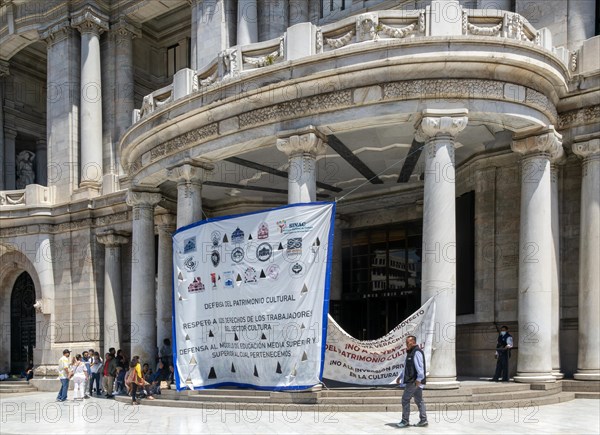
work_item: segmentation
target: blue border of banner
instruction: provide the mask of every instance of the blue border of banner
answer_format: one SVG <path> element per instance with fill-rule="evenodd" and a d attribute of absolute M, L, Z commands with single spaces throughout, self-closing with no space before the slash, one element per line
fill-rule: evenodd
<path fill-rule="evenodd" d="M 172 261 L 173 265 L 172 288 L 172 349 L 175 383 L 177 391 L 191 390 L 187 387 L 180 387 L 180 380 L 179 373 L 177 369 L 177 339 L 175 317 L 175 309 L 176 305 L 175 296 L 176 271 L 175 256 L 175 243 L 174 238 L 178 233 L 203 225 L 214 222 L 274 211 L 294 207 L 325 205 L 332 205 L 329 236 L 328 239 L 328 253 L 325 282 L 322 323 L 322 336 L 321 359 L 319 374 L 319 380 L 322 381 L 324 368 L 327 334 L 331 273 L 333 250 L 335 215 L 336 217 L 336 202 L 319 201 L 319 202 L 287 204 L 283 206 L 235 215 L 231 215 L 206 219 L 177 229 L 172 235 L 172 240 L 173 254 Z M 244 388 L 250 388 L 260 390 L 277 391 L 302 390 L 311 388 L 315 385 L 281 387 L 273 386 L 258 386 L 250 384 L 231 382 L 215 384 L 207 386 L 194 387 L 193 390 L 197 390 L 212 389 L 225 386 L 234 386 Z"/>

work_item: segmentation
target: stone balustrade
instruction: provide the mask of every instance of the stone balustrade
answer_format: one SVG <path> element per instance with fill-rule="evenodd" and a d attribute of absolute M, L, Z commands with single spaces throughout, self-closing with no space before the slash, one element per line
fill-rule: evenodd
<path fill-rule="evenodd" d="M 0 206 L 3 209 L 10 207 L 19 206 L 35 207 L 36 206 L 50 206 L 53 202 L 53 188 L 34 184 L 31 185 L 27 185 L 25 189 L 17 190 L 10 190 L 0 191 Z"/>
<path fill-rule="evenodd" d="M 552 45 L 552 35 L 548 29 L 537 30 L 521 15 L 507 11 L 488 9 L 464 9 L 457 3 L 451 2 L 446 6 L 454 6 L 455 11 L 441 11 L 431 6 L 418 10 L 386 10 L 370 12 L 346 18 L 337 22 L 318 27 L 310 23 L 300 23 L 290 27 L 281 37 L 261 42 L 229 48 L 223 51 L 211 62 L 195 72 L 185 69 L 176 74 L 172 85 L 160 89 L 144 97 L 142 107 L 134 111 L 133 124 L 167 104 L 194 92 L 208 90 L 221 82 L 226 82 L 257 70 L 292 60 L 342 50 L 362 44 L 367 48 L 374 44 L 392 44 L 396 41 L 422 40 L 426 38 L 452 37 L 479 40 L 487 38 L 491 40 L 504 39 L 513 40 L 548 50 L 572 72 L 576 72 L 577 53 L 572 53 L 563 48 L 555 49 Z"/>

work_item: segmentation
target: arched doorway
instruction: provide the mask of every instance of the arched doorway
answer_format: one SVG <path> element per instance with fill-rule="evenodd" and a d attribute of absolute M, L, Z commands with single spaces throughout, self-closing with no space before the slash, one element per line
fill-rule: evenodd
<path fill-rule="evenodd" d="M 27 272 L 23 272 L 17 279 L 13 287 L 11 298 L 11 312 L 10 316 L 11 332 L 11 373 L 19 373 L 24 370 L 27 365 L 33 361 L 33 349 L 36 345 L 36 318 L 34 305 L 35 301 L 35 289 L 33 281 L 31 277 Z"/>

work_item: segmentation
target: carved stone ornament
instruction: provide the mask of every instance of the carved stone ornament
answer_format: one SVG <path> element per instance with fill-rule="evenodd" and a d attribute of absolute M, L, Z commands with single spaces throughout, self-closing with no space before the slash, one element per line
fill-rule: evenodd
<path fill-rule="evenodd" d="M 155 192 L 140 191 L 132 190 L 127 191 L 126 203 L 130 206 L 135 207 L 153 207 L 161 201 L 162 197 L 161 193 Z"/>
<path fill-rule="evenodd" d="M 97 234 L 97 238 L 98 242 L 108 247 L 117 247 L 128 242 L 129 238 L 129 234 L 119 232 L 112 230 L 110 230 Z"/>
<path fill-rule="evenodd" d="M 515 137 L 511 145 L 512 150 L 524 156 L 541 153 L 546 154 L 552 159 L 559 159 L 564 152 L 562 146 L 562 136 L 554 130 L 554 126 L 550 125 L 545 129 L 535 133 L 531 133 L 527 136 L 523 136 Z"/>
<path fill-rule="evenodd" d="M 438 136 L 450 136 L 453 138 L 467 126 L 468 120 L 468 109 L 461 109 L 454 111 L 438 110 L 428 109 L 424 111 L 416 136 L 417 140 L 421 142 L 426 142 L 428 138 L 432 138 Z"/>
<path fill-rule="evenodd" d="M 594 158 L 600 158 L 600 138 L 593 138 L 593 139 L 577 142 L 572 145 L 572 149 L 575 154 L 585 159 Z"/>
<path fill-rule="evenodd" d="M 193 183 L 202 184 L 210 175 L 215 166 L 210 163 L 190 162 L 176 167 L 170 168 L 167 173 L 167 177 L 171 180 L 177 182 L 178 184 L 185 183 Z"/>
<path fill-rule="evenodd" d="M 71 21 L 71 25 L 82 33 L 89 32 L 98 35 L 109 29 L 108 21 L 109 17 L 89 6 L 87 6 L 72 14 Z"/>
<path fill-rule="evenodd" d="M 289 158 L 299 155 L 308 155 L 315 157 L 319 154 L 325 151 L 326 144 L 324 136 L 313 126 L 308 126 L 306 128 L 292 132 L 284 132 L 280 134 L 276 144 L 279 151 L 284 152 Z"/>

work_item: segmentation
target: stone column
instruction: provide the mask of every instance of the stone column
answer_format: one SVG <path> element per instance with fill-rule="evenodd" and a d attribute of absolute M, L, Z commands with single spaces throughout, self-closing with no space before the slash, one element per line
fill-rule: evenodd
<path fill-rule="evenodd" d="M 561 373 L 560 364 L 560 266 L 560 236 L 559 213 L 559 190 L 558 186 L 559 170 L 559 162 L 554 160 L 551 164 L 551 217 L 552 239 L 551 259 L 552 263 L 551 278 L 552 299 L 551 312 L 551 343 L 552 373 L 555 378 L 561 379 L 565 376 Z"/>
<path fill-rule="evenodd" d="M 122 348 L 122 336 L 123 332 L 122 313 L 122 291 L 121 268 L 121 245 L 128 243 L 128 238 L 125 234 L 116 232 L 111 230 L 97 235 L 98 241 L 105 246 L 104 296 L 104 320 L 103 324 L 104 354 L 112 347 L 116 349 Z"/>
<path fill-rule="evenodd" d="M 8 61 L 0 60 L 0 191 L 5 189 L 4 182 L 5 184 L 5 170 L 4 166 L 5 158 L 5 150 L 4 127 L 4 108 L 5 84 L 6 80 L 5 77 L 9 75 L 9 66 Z"/>
<path fill-rule="evenodd" d="M 288 12 L 289 18 L 289 26 L 292 26 L 296 24 L 310 21 L 309 16 L 309 0 L 289 0 Z"/>
<path fill-rule="evenodd" d="M 36 184 L 44 186 L 47 186 L 47 170 L 48 166 L 47 157 L 47 143 L 45 138 L 43 139 L 36 139 L 36 155 L 35 159 L 36 167 Z"/>
<path fill-rule="evenodd" d="M 343 291 L 343 280 L 342 257 L 342 235 L 343 229 L 347 228 L 347 222 L 341 218 L 336 216 L 334 230 L 334 239 L 331 274 L 330 300 L 341 300 Z"/>
<path fill-rule="evenodd" d="M 132 244 L 131 321 L 131 356 L 139 355 L 142 363 L 147 362 L 153 366 L 157 354 L 156 341 L 155 270 L 154 208 L 161 199 L 161 193 L 130 190 L 127 195 L 127 204 L 133 207 Z"/>
<path fill-rule="evenodd" d="M 96 190 L 100 189 L 103 173 L 102 126 L 102 99 L 101 82 L 100 35 L 103 31 L 108 30 L 108 17 L 89 7 L 85 8 L 75 13 L 72 18 L 72 26 L 78 29 L 81 33 L 81 93 L 80 126 L 82 132 L 81 139 L 81 169 L 80 187 L 88 187 Z"/>
<path fill-rule="evenodd" d="M 202 200 L 201 196 L 202 188 L 202 183 L 208 176 L 213 167 L 209 164 L 202 165 L 194 163 L 187 163 L 180 166 L 173 168 L 168 171 L 168 178 L 177 182 L 178 191 L 177 206 L 177 229 L 201 220 L 202 220 Z"/>
<path fill-rule="evenodd" d="M 17 135 L 17 131 L 11 128 L 5 126 L 4 129 L 4 177 L 4 185 L 5 190 L 14 190 L 16 187 L 16 167 L 15 144 L 15 140 Z"/>
<path fill-rule="evenodd" d="M 289 160 L 288 179 L 288 204 L 312 202 L 316 201 L 316 156 L 324 151 L 326 146 L 326 138 L 313 126 L 308 126 L 299 130 L 283 132 L 278 135 L 277 144 L 277 148 L 288 156 Z"/>
<path fill-rule="evenodd" d="M 115 73 L 116 79 L 115 124 L 115 131 L 114 140 L 118 143 L 124 133 L 131 125 L 132 117 L 132 113 L 134 109 L 134 80 L 133 57 L 133 44 L 132 40 L 137 37 L 141 37 L 141 31 L 123 18 L 121 18 L 112 28 L 115 38 L 115 63 L 116 69 Z"/>
<path fill-rule="evenodd" d="M 600 257 L 600 188 L 600 138 L 595 137 L 576 142 L 573 146 L 574 153 L 583 157 L 582 172 L 580 236 L 579 259 L 580 263 L 579 272 L 579 295 L 578 299 L 579 307 L 579 334 L 577 371 L 573 377 L 578 380 L 600 380 L 600 322 L 598 313 L 600 312 L 600 268 L 598 264 Z"/>
<path fill-rule="evenodd" d="M 176 226 L 176 220 L 174 216 L 170 214 L 161 214 L 156 216 L 158 235 L 158 285 L 156 297 L 156 307 L 157 313 L 156 320 L 157 330 L 156 343 L 158 348 L 162 347 L 163 339 L 168 338 L 172 341 L 171 337 L 172 333 L 172 286 L 173 266 L 172 243 L 172 234 L 175 230 Z"/>
<path fill-rule="evenodd" d="M 238 0 L 237 21 L 237 45 L 240 46 L 258 42 L 258 19 L 257 0 Z"/>
<path fill-rule="evenodd" d="M 551 177 L 550 160 L 562 156 L 561 136 L 551 127 L 533 136 L 515 138 L 511 148 L 522 155 L 520 235 L 519 252 L 519 270 L 518 287 L 519 291 L 518 310 L 519 337 L 517 374 L 514 380 L 518 382 L 552 382 L 556 379 L 552 374 L 552 277 L 552 224 Z"/>
<path fill-rule="evenodd" d="M 230 23 L 230 12 L 227 8 L 229 1 L 225 0 L 189 0 L 192 9 L 191 38 L 191 59 L 190 68 L 194 70 L 201 69 L 217 57 L 220 52 L 230 47 L 230 24 L 233 25 L 235 22 Z"/>
<path fill-rule="evenodd" d="M 283 36 L 287 29 L 288 25 L 288 0 L 258 0 L 258 8 L 259 12 L 258 23 L 259 41 L 264 41 Z"/>
<path fill-rule="evenodd" d="M 74 190 L 78 185 L 79 149 L 80 62 L 80 39 L 71 26 L 69 20 L 64 20 L 40 32 L 40 38 L 47 42 L 47 88 L 46 129 L 48 160 L 48 186 L 55 187 L 55 201 L 59 203 L 69 201 Z"/>
<path fill-rule="evenodd" d="M 422 279 L 421 296 L 422 304 L 434 296 L 436 303 L 436 326 L 434 334 L 432 354 L 427 383 L 427 388 L 440 389 L 458 388 L 459 384 L 456 380 L 455 338 L 456 328 L 456 235 L 455 212 L 455 138 L 468 124 L 468 113 L 467 109 L 447 110 L 429 110 L 424 111 L 417 135 L 419 142 L 425 142 L 425 170 L 423 216 Z"/>

